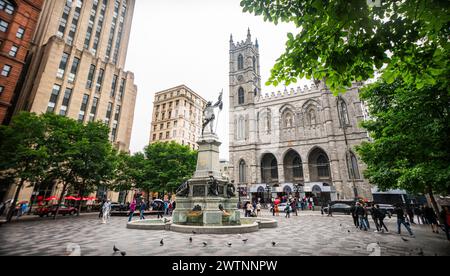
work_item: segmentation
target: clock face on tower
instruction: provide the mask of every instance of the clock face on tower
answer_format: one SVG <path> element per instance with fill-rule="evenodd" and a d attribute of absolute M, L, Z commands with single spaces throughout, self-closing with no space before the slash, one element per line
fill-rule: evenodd
<path fill-rule="evenodd" d="M 239 82 L 240 82 L 244 81 L 244 77 L 241 75 L 240 74 L 237 78 Z"/>

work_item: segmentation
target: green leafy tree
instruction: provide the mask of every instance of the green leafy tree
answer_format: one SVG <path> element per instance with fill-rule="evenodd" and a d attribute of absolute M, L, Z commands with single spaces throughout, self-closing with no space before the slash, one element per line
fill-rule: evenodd
<path fill-rule="evenodd" d="M 404 189 L 416 194 L 421 193 L 430 194 L 435 210 L 438 210 L 432 193 L 445 194 L 450 194 L 450 95 L 447 89 L 438 85 L 425 87 L 420 89 L 399 80 L 391 84 L 381 81 L 366 88 L 360 96 L 367 102 L 372 119 L 362 124 L 369 132 L 374 141 L 364 143 L 358 148 L 358 152 L 368 168 L 364 173 L 370 182 L 377 185 L 380 189 L 385 190 L 396 188 Z"/>
<path fill-rule="evenodd" d="M 112 146 L 108 139 L 109 133 L 109 128 L 104 124 L 97 122 L 90 122 L 84 126 L 78 138 L 74 143 L 69 153 L 71 157 L 69 165 L 76 181 L 75 185 L 80 197 L 85 196 L 103 184 L 104 185 L 110 181 L 113 177 L 115 161 Z M 78 215 L 81 210 L 81 201 L 78 210 Z"/>
<path fill-rule="evenodd" d="M 128 153 L 120 152 L 117 156 L 117 163 L 113 185 L 114 190 L 118 192 L 123 191 L 127 191 L 126 199 L 129 191 L 138 186 L 142 187 L 145 186 L 140 183 L 146 183 L 145 170 L 146 162 L 145 157 L 143 153 L 137 153 L 130 156 Z"/>
<path fill-rule="evenodd" d="M 450 25 L 449 0 L 432 0 L 428 1 L 414 0 L 399 1 L 395 0 L 382 0 L 379 7 L 366 4 L 367 0 L 350 1 L 346 0 L 241 0 L 243 11 L 263 16 L 267 20 L 275 23 L 282 22 L 292 23 L 299 29 L 297 34 L 289 33 L 286 45 L 286 51 L 277 61 L 272 71 L 272 75 L 267 84 L 277 85 L 283 81 L 288 85 L 302 77 L 319 80 L 325 79 L 328 86 L 334 93 L 342 92 L 355 81 L 364 81 L 373 77 L 378 71 L 389 84 L 399 78 L 409 85 L 414 84 L 417 90 L 429 85 L 447 89 L 449 78 L 449 45 Z"/>
<path fill-rule="evenodd" d="M 44 141 L 45 137 L 45 124 L 43 119 L 35 114 L 24 112 L 14 117 L 10 126 L 0 126 L 0 171 L 3 178 L 12 179 L 16 179 L 18 183 L 17 188 L 11 206 L 7 215 L 7 222 L 11 221 L 20 191 L 26 182 L 31 183 L 38 182 L 48 167 L 47 156 L 48 158 L 48 149 L 45 145 Z"/>
<path fill-rule="evenodd" d="M 145 169 L 146 182 L 142 183 L 145 191 L 156 191 L 161 193 L 170 192 L 175 192 L 179 185 L 190 178 L 196 170 L 197 152 L 192 150 L 188 146 L 184 146 L 174 142 L 169 143 L 154 143 L 145 148 L 145 155 L 147 162 Z"/>

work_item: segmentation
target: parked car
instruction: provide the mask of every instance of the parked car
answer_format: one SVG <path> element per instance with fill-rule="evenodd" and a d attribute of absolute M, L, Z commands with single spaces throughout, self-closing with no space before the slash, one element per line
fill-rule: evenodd
<path fill-rule="evenodd" d="M 47 217 L 51 216 L 55 214 L 57 209 L 57 205 L 52 205 L 54 206 L 44 206 L 37 209 L 34 214 L 39 216 L 42 217 L 47 216 Z M 64 205 L 61 205 L 58 212 L 59 215 L 64 215 L 62 216 L 70 215 L 74 215 L 77 213 L 77 209 L 76 208 Z"/>
<path fill-rule="evenodd" d="M 336 204 L 332 204 L 331 207 L 332 213 L 343 213 L 346 215 L 350 215 L 351 213 L 351 205 L 350 205 L 343 203 L 334 203 Z M 325 214 L 326 212 L 328 215 L 329 210 L 328 206 L 323 209 Z"/>
<path fill-rule="evenodd" d="M 279 205 L 278 203 L 278 208 L 279 212 L 285 212 L 285 211 L 287 204 L 288 203 L 280 203 Z M 271 214 L 273 212 L 273 208 L 271 205 L 270 210 Z"/>

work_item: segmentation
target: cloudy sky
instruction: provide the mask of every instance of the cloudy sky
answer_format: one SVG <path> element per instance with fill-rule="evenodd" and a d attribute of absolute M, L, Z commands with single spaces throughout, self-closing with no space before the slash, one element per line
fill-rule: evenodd
<path fill-rule="evenodd" d="M 245 40 L 249 27 L 254 41 L 258 37 L 260 47 L 261 63 L 261 69 L 263 84 L 269 77 L 270 71 L 276 60 L 284 51 L 287 32 L 296 30 L 291 25 L 280 25 L 276 26 L 268 22 L 264 22 L 262 17 L 256 17 L 248 13 L 244 14 L 240 5 L 240 0 L 137 0 L 134 17 L 128 54 L 126 69 L 135 73 L 135 81 L 138 87 L 138 91 L 131 144 L 131 152 L 141 151 L 149 143 L 154 93 L 159 91 L 185 84 L 207 100 L 215 100 L 219 92 L 224 88 L 225 96 L 225 108 L 220 118 L 218 134 L 223 143 L 221 150 L 221 158 L 228 159 L 228 111 L 229 39 L 232 32 L 235 41 Z M 263 93 L 279 90 L 285 88 L 263 87 Z"/>

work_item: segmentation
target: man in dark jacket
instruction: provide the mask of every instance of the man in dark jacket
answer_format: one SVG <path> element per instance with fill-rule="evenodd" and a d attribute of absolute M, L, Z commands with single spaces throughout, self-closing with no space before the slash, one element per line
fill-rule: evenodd
<path fill-rule="evenodd" d="M 401 234 L 401 225 L 404 225 L 407 230 L 412 238 L 414 235 L 409 225 L 409 224 L 406 223 L 405 218 L 405 214 L 403 209 L 400 205 L 396 205 L 398 206 L 394 209 L 394 212 L 397 216 L 398 234 Z"/>
<path fill-rule="evenodd" d="M 356 214 L 358 217 L 359 223 L 359 227 L 361 231 L 364 228 L 365 231 L 368 231 L 368 227 L 366 221 L 366 214 L 365 210 L 362 205 L 358 202 L 356 208 Z"/>
<path fill-rule="evenodd" d="M 356 208 L 357 209 L 355 205 L 353 205 L 350 209 L 351 214 L 354 222 L 355 227 L 358 228 L 359 228 L 358 214 L 357 216 L 356 212 Z"/>

